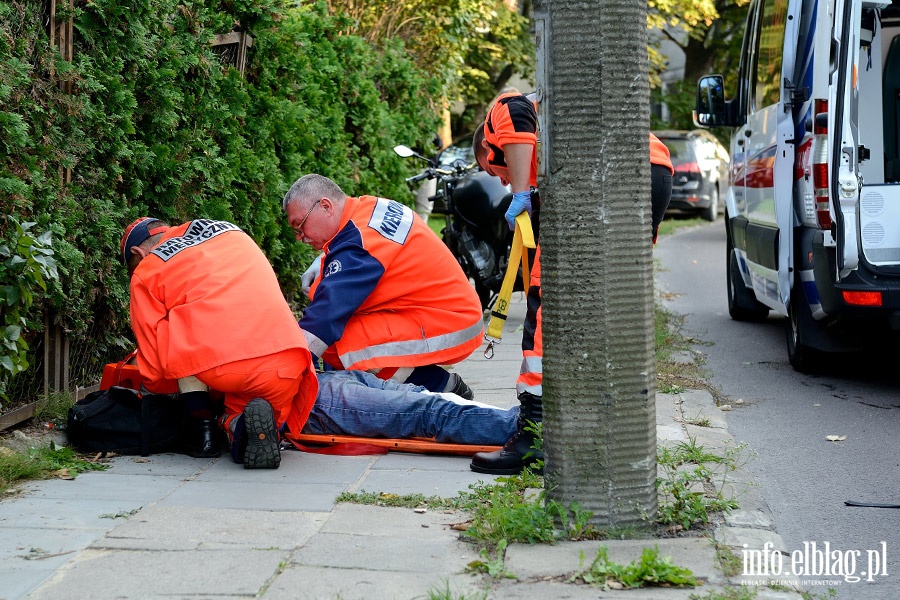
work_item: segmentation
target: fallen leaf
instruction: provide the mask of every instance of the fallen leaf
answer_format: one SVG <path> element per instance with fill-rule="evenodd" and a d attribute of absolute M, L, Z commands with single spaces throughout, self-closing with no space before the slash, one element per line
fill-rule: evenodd
<path fill-rule="evenodd" d="M 75 478 L 67 467 L 53 472 L 52 474 L 56 477 L 60 479 L 67 480 L 74 480 Z"/>
<path fill-rule="evenodd" d="M 843 441 L 847 439 L 847 435 L 826 435 L 826 440 L 834 442 L 841 441 Z"/>
<path fill-rule="evenodd" d="M 672 524 L 667 527 L 667 532 L 671 534 L 676 534 L 679 532 L 684 530 L 683 526 L 679 524 Z"/>

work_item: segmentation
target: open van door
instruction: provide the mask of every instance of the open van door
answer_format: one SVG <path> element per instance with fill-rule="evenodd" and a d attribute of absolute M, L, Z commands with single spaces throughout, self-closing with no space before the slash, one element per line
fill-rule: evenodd
<path fill-rule="evenodd" d="M 800 126 L 793 117 L 796 112 L 795 103 L 801 103 L 805 100 L 802 82 L 798 80 L 799 66 L 798 62 L 806 60 L 805 53 L 798 47 L 800 18 L 803 3 L 798 1 L 790 2 L 784 37 L 784 61 L 782 66 L 780 110 L 778 117 L 778 141 L 777 150 L 782 158 L 776 176 L 776 195 L 775 199 L 776 217 L 779 233 L 778 256 L 778 290 L 781 303 L 779 309 L 780 313 L 787 315 L 793 285 L 794 263 L 794 245 L 793 236 L 795 224 L 794 211 L 793 186 L 796 146 L 801 140 Z"/>
<path fill-rule="evenodd" d="M 829 106 L 835 108 L 829 112 L 829 125 L 832 129 L 834 144 L 830 151 L 830 163 L 831 213 L 835 226 L 832 231 L 836 234 L 836 281 L 840 280 L 859 266 L 858 221 L 858 209 L 861 186 L 859 174 L 859 128 L 857 120 L 859 113 L 859 98 L 858 77 L 862 5 L 873 3 L 848 0 L 836 2 L 834 20 L 834 37 L 838 42 L 837 62 L 832 84 L 829 89 Z"/>
<path fill-rule="evenodd" d="M 749 66 L 750 79 L 747 118 L 737 133 L 738 144 L 743 145 L 745 156 L 742 190 L 735 189 L 736 197 L 742 191 L 746 207 L 746 257 L 753 289 L 758 300 L 783 315 L 787 315 L 792 283 L 793 227 L 793 187 L 796 129 L 792 105 L 795 89 L 794 81 L 797 56 L 798 23 L 801 2 L 785 0 L 760 0 L 750 6 L 755 12 L 748 23 L 753 29 L 753 53 Z"/>

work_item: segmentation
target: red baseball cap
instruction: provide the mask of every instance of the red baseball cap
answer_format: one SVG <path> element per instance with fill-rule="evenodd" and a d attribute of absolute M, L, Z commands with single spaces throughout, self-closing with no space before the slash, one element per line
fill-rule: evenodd
<path fill-rule="evenodd" d="M 159 220 L 152 217 L 140 217 L 127 226 L 120 242 L 120 249 L 122 253 L 123 262 L 127 264 L 129 256 L 133 247 L 139 245 L 152 236 L 170 229 L 167 225 L 160 225 L 151 230 L 149 224 Z"/>

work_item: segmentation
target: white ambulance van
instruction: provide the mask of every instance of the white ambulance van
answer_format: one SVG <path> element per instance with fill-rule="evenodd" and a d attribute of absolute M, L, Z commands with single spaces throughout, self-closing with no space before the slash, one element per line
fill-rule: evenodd
<path fill-rule="evenodd" d="M 700 127 L 732 127 L 729 184 L 725 199 L 727 236 L 727 285 L 729 313 L 736 320 L 763 320 L 772 310 L 788 317 L 787 346 L 790 363 L 799 371 L 817 370 L 825 353 L 868 349 L 900 330 L 900 0 L 751 0 L 739 70 L 734 78 L 711 75 L 700 78 L 694 120 Z M 726 100 L 725 88 L 736 90 L 733 99 Z"/>

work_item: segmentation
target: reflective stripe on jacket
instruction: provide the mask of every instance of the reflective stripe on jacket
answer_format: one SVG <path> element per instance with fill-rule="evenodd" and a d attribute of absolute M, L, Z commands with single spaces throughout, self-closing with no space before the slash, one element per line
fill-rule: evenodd
<path fill-rule="evenodd" d="M 300 322 L 312 352 L 336 368 L 372 370 L 390 367 L 410 367 L 434 364 L 453 364 L 466 358 L 480 345 L 483 332 L 483 316 L 478 296 L 456 260 L 442 241 L 411 209 L 395 201 L 371 196 L 346 199 L 338 233 L 325 245 L 320 277 L 311 287 L 311 302 Z"/>

